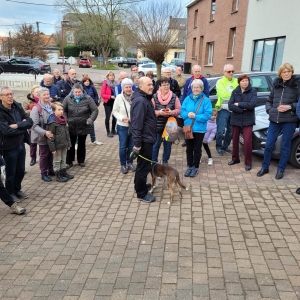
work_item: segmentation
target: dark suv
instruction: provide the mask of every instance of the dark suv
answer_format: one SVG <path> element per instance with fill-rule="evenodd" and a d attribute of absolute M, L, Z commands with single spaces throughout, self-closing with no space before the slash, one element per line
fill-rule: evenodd
<path fill-rule="evenodd" d="M 16 57 L 8 60 L 2 61 L 0 61 L 0 74 L 5 72 L 18 73 L 36 74 L 40 74 L 51 73 L 51 69 L 50 65 L 37 59 L 28 58 Z"/>

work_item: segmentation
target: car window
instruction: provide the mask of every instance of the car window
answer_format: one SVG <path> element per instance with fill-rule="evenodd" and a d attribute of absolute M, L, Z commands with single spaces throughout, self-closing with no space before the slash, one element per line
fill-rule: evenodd
<path fill-rule="evenodd" d="M 256 92 L 269 92 L 270 90 L 266 79 L 265 76 L 261 75 L 262 76 L 251 76 L 250 78 L 250 82 L 253 88 L 254 88 L 258 91 Z"/>
<path fill-rule="evenodd" d="M 212 96 L 217 95 L 216 86 L 216 84 L 212 89 L 211 91 L 210 89 L 210 96 Z"/>
<path fill-rule="evenodd" d="M 274 79 L 278 76 L 274 74 L 275 75 L 270 75 L 270 77 L 273 83 Z"/>

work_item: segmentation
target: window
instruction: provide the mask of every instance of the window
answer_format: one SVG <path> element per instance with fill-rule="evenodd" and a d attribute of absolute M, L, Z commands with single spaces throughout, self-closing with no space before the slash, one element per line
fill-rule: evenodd
<path fill-rule="evenodd" d="M 256 92 L 270 92 L 269 86 L 265 77 L 265 76 L 260 75 L 262 76 L 251 76 L 250 78 L 250 82 L 253 88 L 254 88 L 258 91 Z"/>
<path fill-rule="evenodd" d="M 185 52 L 175 52 L 174 54 L 174 58 L 177 58 L 181 60 L 185 60 Z"/>
<path fill-rule="evenodd" d="M 198 10 L 195 10 L 194 15 L 194 28 L 197 28 L 198 18 Z"/>
<path fill-rule="evenodd" d="M 214 48 L 214 44 L 213 42 L 209 42 L 208 44 L 207 42 L 206 51 L 206 65 L 211 66 L 213 65 L 213 58 Z"/>
<path fill-rule="evenodd" d="M 192 51 L 192 59 L 195 59 L 196 43 L 196 38 L 193 38 Z"/>
<path fill-rule="evenodd" d="M 74 33 L 72 32 L 66 32 L 67 38 L 67 42 L 70 43 L 74 43 Z"/>
<path fill-rule="evenodd" d="M 210 18 L 210 22 L 214 21 L 214 17 L 216 10 L 216 0 L 212 0 L 211 3 L 211 9 Z"/>
<path fill-rule="evenodd" d="M 252 62 L 252 66 L 251 71 L 273 71 L 278 69 L 282 62 L 283 55 L 285 42 L 285 37 L 280 37 L 278 38 L 273 38 L 261 40 L 254 41 L 254 50 Z"/>
<path fill-rule="evenodd" d="M 233 0 L 232 3 L 232 12 L 234 12 L 238 11 L 239 0 Z"/>
<path fill-rule="evenodd" d="M 202 64 L 203 57 L 202 52 L 203 54 L 204 37 L 205 36 L 200 36 L 199 48 L 198 63 L 201 64 Z"/>
<path fill-rule="evenodd" d="M 227 57 L 229 58 L 230 56 L 230 58 L 234 56 L 235 36 L 236 38 L 236 28 L 230 28 L 229 38 L 228 45 Z"/>

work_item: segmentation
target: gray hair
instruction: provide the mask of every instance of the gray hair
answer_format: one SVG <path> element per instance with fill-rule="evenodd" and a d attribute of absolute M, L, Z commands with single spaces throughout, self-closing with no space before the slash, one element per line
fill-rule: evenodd
<path fill-rule="evenodd" d="M 225 72 L 227 68 L 227 67 L 232 66 L 233 68 L 233 65 L 231 64 L 225 64 L 224 66 L 224 70 L 223 71 Z"/>
<path fill-rule="evenodd" d="M 74 91 L 74 89 L 80 89 L 83 93 L 83 86 L 79 83 L 75 83 L 72 88 L 72 91 Z"/>
<path fill-rule="evenodd" d="M 171 69 L 172 68 L 166 67 L 163 72 L 164 73 L 167 71 L 172 72 Z"/>
<path fill-rule="evenodd" d="M 122 90 L 125 85 L 129 85 L 133 86 L 133 81 L 132 80 L 128 78 L 124 78 L 121 83 L 121 89 L 122 87 Z"/>
<path fill-rule="evenodd" d="M 202 92 L 204 89 L 204 85 L 202 80 L 200 79 L 194 79 L 191 84 L 192 88 L 194 85 L 199 85 L 201 89 Z"/>
<path fill-rule="evenodd" d="M 4 87 L 0 87 L 0 95 L 2 95 L 2 91 L 6 89 L 12 90 L 11 89 L 11 88 L 7 86 L 2 86 Z"/>
<path fill-rule="evenodd" d="M 37 93 L 40 98 L 40 95 L 44 92 L 48 92 L 49 94 L 49 89 L 45 87 L 40 87 L 37 92 Z"/>
<path fill-rule="evenodd" d="M 195 65 L 192 67 L 192 71 L 194 71 L 195 67 L 199 67 L 201 72 L 201 66 L 199 65 Z"/>

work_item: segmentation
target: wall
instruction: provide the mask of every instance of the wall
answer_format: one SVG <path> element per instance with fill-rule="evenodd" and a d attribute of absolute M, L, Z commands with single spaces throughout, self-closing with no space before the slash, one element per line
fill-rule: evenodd
<path fill-rule="evenodd" d="M 256 1 L 252 0 L 249 3 L 247 21 L 247 25 L 245 35 L 243 56 L 242 57 L 242 70 L 247 71 L 251 71 L 252 55 L 253 57 L 254 40 L 284 36 L 286 36 L 283 58 L 283 62 L 290 62 L 294 67 L 296 72 L 300 73 L 300 67 L 299 52 L 300 46 L 299 31 L 300 23 L 299 12 L 300 4 L 299 0 L 291 0 L 287 1 L 277 0 L 260 0 Z"/>

